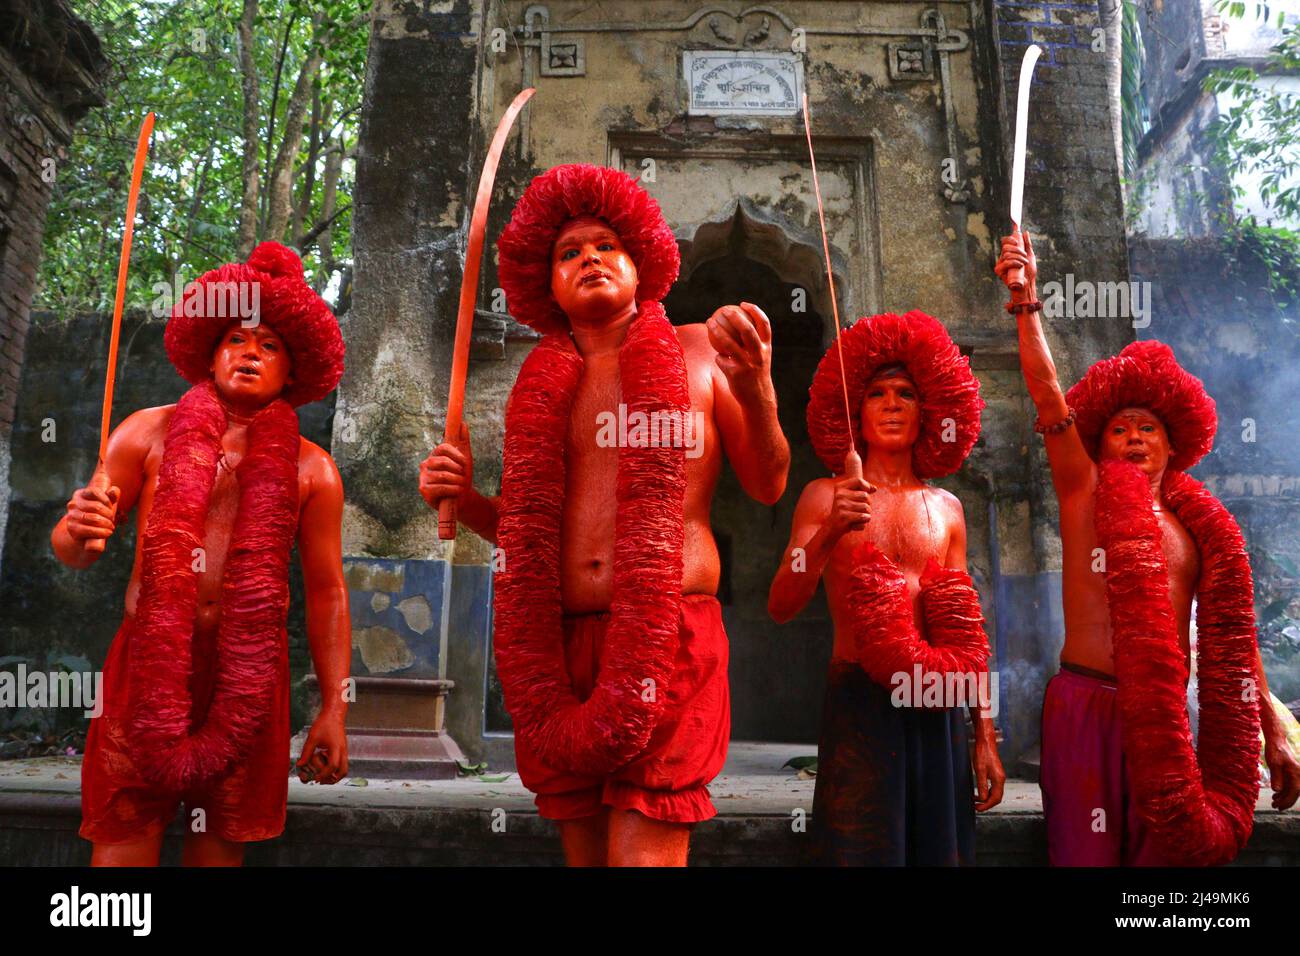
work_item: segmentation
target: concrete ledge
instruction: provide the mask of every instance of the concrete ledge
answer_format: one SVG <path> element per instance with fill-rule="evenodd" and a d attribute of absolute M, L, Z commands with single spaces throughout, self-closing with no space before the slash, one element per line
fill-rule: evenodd
<path fill-rule="evenodd" d="M 269 866 L 543 866 L 563 863 L 554 826 L 537 816 L 530 796 L 513 773 L 504 780 L 473 778 L 448 781 L 368 780 L 366 786 L 307 787 L 292 779 L 285 834 L 279 839 L 249 846 L 247 864 Z M 691 845 L 694 866 L 794 866 L 803 863 L 809 836 L 793 827 L 797 811 L 811 812 L 813 781 L 797 779 L 780 764 L 805 749 L 797 746 L 735 743 L 725 773 L 710 787 L 720 815 L 697 828 Z M 80 839 L 79 761 L 72 757 L 0 763 L 0 865 L 84 865 L 89 861 L 90 845 Z M 977 819 L 977 854 L 982 866 L 1032 866 L 1046 863 L 1044 823 L 1036 784 L 1012 780 L 1002 805 Z M 1256 815 L 1255 831 L 1238 865 L 1300 866 L 1300 814 L 1272 812 L 1265 796 Z M 163 862 L 179 863 L 182 828 L 179 821 L 169 829 Z"/>

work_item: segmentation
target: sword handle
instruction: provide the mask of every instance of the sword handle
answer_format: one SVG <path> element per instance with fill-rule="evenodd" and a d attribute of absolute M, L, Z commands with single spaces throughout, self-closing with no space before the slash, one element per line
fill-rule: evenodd
<path fill-rule="evenodd" d="M 106 494 L 111 486 L 111 481 L 101 460 L 88 486 L 93 490 L 98 491 Z M 94 538 L 86 541 L 83 546 L 85 552 L 91 554 L 103 554 L 106 548 L 107 539 Z"/>
<path fill-rule="evenodd" d="M 1022 291 L 1026 284 L 1025 271 L 1023 267 L 1017 267 L 1007 270 L 1006 277 L 1006 284 L 1011 291 L 1017 292 Z"/>
<path fill-rule="evenodd" d="M 863 477 L 862 470 L 862 462 L 860 457 L 855 448 L 851 447 L 845 458 L 845 465 L 844 474 L 846 478 L 853 478 L 860 479 Z"/>
<path fill-rule="evenodd" d="M 457 503 L 456 498 L 443 498 L 439 503 L 439 539 L 444 540 L 452 540 L 456 538 L 457 532 Z"/>

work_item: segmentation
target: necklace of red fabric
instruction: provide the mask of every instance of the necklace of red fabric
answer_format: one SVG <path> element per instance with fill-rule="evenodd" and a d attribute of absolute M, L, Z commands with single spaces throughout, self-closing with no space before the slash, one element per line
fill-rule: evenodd
<path fill-rule="evenodd" d="M 1150 827 L 1157 845 L 1172 866 L 1213 865 L 1233 860 L 1250 835 L 1258 792 L 1259 706 L 1253 690 L 1257 681 L 1253 590 L 1246 546 L 1237 523 L 1223 505 L 1197 481 L 1181 471 L 1167 471 L 1162 489 L 1164 500 L 1195 541 L 1202 561 L 1197 612 L 1200 727 L 1198 745 L 1194 751 L 1186 705 L 1188 663 L 1181 647 L 1169 593 L 1168 570 L 1148 478 L 1131 462 L 1107 459 L 1100 464 L 1094 523 L 1106 561 L 1106 587 L 1112 630 L 1125 759 L 1131 771 L 1139 815 Z"/>
<path fill-rule="evenodd" d="M 247 429 L 248 450 L 236 469 L 240 497 L 223 575 L 214 692 L 203 725 L 192 728 L 191 657 L 197 606 L 196 561 L 204 544 L 205 523 L 228 419 L 210 380 L 192 387 L 178 402 L 168 427 L 153 505 L 144 534 L 141 589 L 130 646 L 132 758 L 143 777 L 165 791 L 180 793 L 218 778 L 246 752 L 270 712 L 288 602 L 288 564 L 297 521 L 299 430 L 296 414 L 288 403 L 279 398 L 255 414 Z"/>
<path fill-rule="evenodd" d="M 525 360 L 507 406 L 499 542 L 504 551 L 504 571 L 495 577 L 494 638 L 498 671 L 516 734 L 551 768 L 602 776 L 628 763 L 643 750 L 665 705 L 678 644 L 684 537 L 685 451 L 683 447 L 622 447 L 618 449 L 613 590 L 605 649 L 596 688 L 588 699 L 579 702 L 572 689 L 565 664 L 560 579 L 561 522 L 566 490 L 566 444 L 572 406 L 584 362 L 566 333 L 544 337 Z M 689 393 L 682 347 L 659 302 L 642 302 L 619 353 L 620 392 L 629 412 L 689 414 Z"/>
<path fill-rule="evenodd" d="M 978 596 L 968 573 L 943 567 L 930 557 L 920 579 L 920 604 L 927 635 L 923 639 L 916 627 L 906 580 L 898 566 L 870 540 L 855 548 L 847 601 L 856 662 L 875 682 L 885 687 L 895 687 L 900 677 L 915 682 L 918 666 L 922 685 L 913 689 L 914 706 L 922 706 L 922 688 L 936 677 L 960 677 L 970 681 L 987 671 L 988 643 Z M 980 704 L 968 694 L 955 703 Z M 975 689 L 965 682 L 957 686 L 964 692 Z M 938 706 L 953 706 L 955 701 L 948 699 Z"/>

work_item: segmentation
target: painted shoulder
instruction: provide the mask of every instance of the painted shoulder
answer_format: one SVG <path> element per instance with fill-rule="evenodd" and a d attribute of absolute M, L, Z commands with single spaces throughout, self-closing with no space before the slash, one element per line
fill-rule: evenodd
<path fill-rule="evenodd" d="M 947 510 L 954 519 L 964 521 L 964 509 L 960 499 L 950 492 L 941 488 L 929 485 L 929 489 L 933 495 Z"/>
<path fill-rule="evenodd" d="M 319 477 L 326 480 L 338 480 L 338 469 L 330 453 L 320 446 L 300 435 L 299 467 L 301 476 L 314 478 Z"/>
<path fill-rule="evenodd" d="M 177 404 L 173 403 L 166 405 L 139 409 L 128 416 L 113 430 L 110 440 L 111 445 L 123 444 L 144 445 L 165 440 L 167 429 Z"/>
<path fill-rule="evenodd" d="M 688 352 L 698 350 L 712 354 L 714 350 L 709 342 L 707 328 L 704 323 L 691 323 L 675 327 L 680 342 L 684 350 Z"/>

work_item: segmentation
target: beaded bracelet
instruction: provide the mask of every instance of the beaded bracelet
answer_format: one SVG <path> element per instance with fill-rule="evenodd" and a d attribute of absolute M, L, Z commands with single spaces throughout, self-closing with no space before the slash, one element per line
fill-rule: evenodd
<path fill-rule="evenodd" d="M 1005 307 L 1009 314 L 1014 314 L 1043 311 L 1043 302 L 1036 300 L 1017 304 L 1007 303 Z"/>
<path fill-rule="evenodd" d="M 1036 419 L 1034 426 L 1035 431 L 1040 434 L 1058 434 L 1064 431 L 1074 424 L 1075 420 L 1075 410 L 1069 407 L 1067 416 L 1059 421 L 1049 425 L 1044 425 L 1040 418 Z"/>

